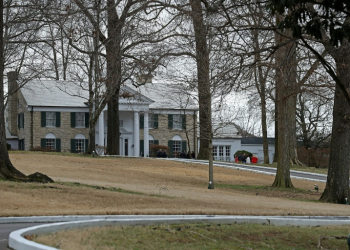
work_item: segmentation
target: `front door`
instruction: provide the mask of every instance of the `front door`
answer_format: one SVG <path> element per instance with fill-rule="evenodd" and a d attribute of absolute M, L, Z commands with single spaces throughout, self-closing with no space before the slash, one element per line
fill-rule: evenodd
<path fill-rule="evenodd" d="M 124 144 L 124 150 L 125 154 L 123 155 L 128 156 L 128 139 L 125 139 Z"/>

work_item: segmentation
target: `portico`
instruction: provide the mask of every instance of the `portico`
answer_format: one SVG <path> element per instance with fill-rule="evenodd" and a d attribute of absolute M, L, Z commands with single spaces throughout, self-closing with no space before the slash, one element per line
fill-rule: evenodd
<path fill-rule="evenodd" d="M 119 102 L 119 127 L 120 139 L 119 144 L 120 152 L 119 152 L 121 156 L 133 156 L 138 157 L 140 156 L 149 157 L 149 132 L 148 121 L 149 105 L 154 102 L 146 97 L 142 96 L 138 96 L 138 98 L 121 98 Z M 101 113 L 98 120 L 98 124 L 96 126 L 96 144 L 101 147 L 106 147 L 108 142 L 107 141 L 107 112 L 108 107 L 106 107 Z M 144 152 L 140 152 L 140 114 L 142 114 L 144 120 L 143 129 L 144 134 L 143 137 L 143 146 Z"/>

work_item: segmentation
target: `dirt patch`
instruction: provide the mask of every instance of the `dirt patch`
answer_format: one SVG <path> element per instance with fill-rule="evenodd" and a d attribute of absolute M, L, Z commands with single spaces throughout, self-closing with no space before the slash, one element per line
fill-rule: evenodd
<path fill-rule="evenodd" d="M 240 170 L 234 170 L 214 167 L 214 178 L 216 185 L 215 190 L 208 190 L 208 167 L 204 165 L 182 163 L 156 159 L 145 159 L 95 158 L 33 153 L 18 153 L 9 155 L 15 167 L 27 175 L 36 172 L 44 173 L 54 180 L 55 184 L 44 184 L 1 182 L 0 216 L 58 215 L 69 214 L 196 214 L 279 215 L 349 215 L 350 207 L 343 205 L 330 204 L 302 201 L 307 200 L 317 201 L 321 193 L 316 193 L 313 189 L 315 183 L 319 186 L 321 192 L 324 188 L 324 183 L 320 183 L 300 180 L 293 180 L 294 186 L 302 191 L 277 190 L 269 187 L 273 183 L 274 177 Z M 61 182 L 79 183 L 87 186 L 62 185 Z M 236 186 L 254 185 L 258 187 L 245 190 Z"/>

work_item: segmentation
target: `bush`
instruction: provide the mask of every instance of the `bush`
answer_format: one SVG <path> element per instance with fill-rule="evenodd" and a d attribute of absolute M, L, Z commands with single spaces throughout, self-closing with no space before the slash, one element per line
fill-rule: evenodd
<path fill-rule="evenodd" d="M 250 157 L 254 156 L 253 155 L 251 152 L 243 150 L 239 150 L 234 154 L 237 156 L 241 154 L 242 156 L 244 154 Z"/>
<path fill-rule="evenodd" d="M 160 148 L 161 149 L 163 150 L 161 151 L 166 151 L 167 155 L 169 155 L 169 147 L 164 145 L 151 144 L 150 149 L 151 154 L 150 157 L 156 157 L 156 155 Z"/>
<path fill-rule="evenodd" d="M 11 145 L 7 143 L 6 142 L 7 150 L 11 150 Z"/>
<path fill-rule="evenodd" d="M 39 147 L 34 147 L 30 149 L 30 151 L 34 151 L 47 152 L 56 152 L 56 151 L 55 149 L 45 148 L 38 146 Z"/>
<path fill-rule="evenodd" d="M 330 148 L 322 148 L 312 149 L 314 148 L 307 149 L 303 147 L 302 148 L 298 148 L 298 158 L 301 162 L 307 166 L 311 167 L 320 168 L 328 168 L 329 162 L 329 160 Z"/>

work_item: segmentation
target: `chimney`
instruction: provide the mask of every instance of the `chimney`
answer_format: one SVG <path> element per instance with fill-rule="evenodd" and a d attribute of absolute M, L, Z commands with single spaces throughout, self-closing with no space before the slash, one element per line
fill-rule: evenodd
<path fill-rule="evenodd" d="M 18 111 L 18 86 L 17 82 L 18 76 L 17 72 L 13 71 L 9 72 L 8 72 L 7 76 L 8 80 L 8 103 L 7 107 L 8 113 L 7 112 L 8 120 L 8 127 L 12 135 L 18 135 L 18 127 L 17 123 Z"/>

